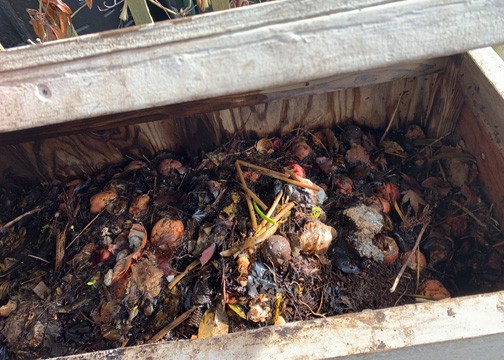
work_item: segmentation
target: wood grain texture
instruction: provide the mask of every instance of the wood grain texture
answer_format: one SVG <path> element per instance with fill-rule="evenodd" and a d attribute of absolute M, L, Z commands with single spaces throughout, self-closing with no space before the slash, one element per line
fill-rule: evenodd
<path fill-rule="evenodd" d="M 377 129 L 382 128 L 386 126 L 402 92 L 404 91 L 394 128 L 414 121 L 425 126 L 429 119 L 433 97 L 441 83 L 439 79 L 443 75 L 437 74 L 415 78 L 409 78 L 376 85 L 365 86 L 326 93 L 309 95 L 271 102 L 250 107 L 235 108 L 212 113 L 209 117 L 222 126 L 226 133 L 243 132 L 250 135 L 263 136 L 274 134 L 282 135 L 299 127 L 310 130 L 327 127 L 332 128 L 339 124 L 353 121 L 361 125 Z"/>
<path fill-rule="evenodd" d="M 331 77 L 459 53 L 472 48 L 504 42 L 504 34 L 500 25 L 504 20 L 504 2 L 497 0 L 409 0 L 355 0 L 319 2 L 315 7 L 311 0 L 274 2 L 128 29 L 2 52 L 0 67 L 0 108 L 4 109 L 0 122 L 0 133 L 90 118 L 97 122 L 99 116 L 240 94 L 270 94 L 279 88 Z"/>
<path fill-rule="evenodd" d="M 504 226 L 504 183 L 503 178 L 504 168 L 504 62 L 490 47 L 470 52 L 463 57 L 459 77 L 460 86 L 466 99 L 466 103 L 457 132 L 458 136 L 463 139 L 468 150 L 475 156 L 480 173 L 480 178 L 484 186 L 488 199 L 493 203 L 497 220 Z"/>
<path fill-rule="evenodd" d="M 311 130 L 318 128 L 331 127 L 353 120 L 360 124 L 375 128 L 385 127 L 397 103 L 400 93 L 404 92 L 394 126 L 401 126 L 407 122 L 414 121 L 425 126 L 429 121 L 433 100 L 441 84 L 442 72 L 428 75 L 325 93 L 314 93 L 310 95 L 301 95 L 251 106 L 243 106 L 209 113 L 202 115 L 172 119 L 173 113 L 164 115 L 168 120 L 156 121 L 104 130 L 84 131 L 70 135 L 44 139 L 39 136 L 37 140 L 0 147 L 0 173 L 4 183 L 18 183 L 17 178 L 35 182 L 40 181 L 61 181 L 93 174 L 102 169 L 108 164 L 116 164 L 126 162 L 132 158 L 150 157 L 154 154 L 163 151 L 175 151 L 190 155 L 198 154 L 202 150 L 211 150 L 229 140 L 234 135 L 249 138 L 267 136 L 274 134 L 282 135 L 299 127 Z M 150 111 L 151 120 L 156 116 L 163 117 L 163 112 Z M 20 140 L 19 133 L 11 136 L 10 141 Z M 135 115 L 147 120 L 147 114 L 142 112 Z M 318 84 L 320 91 L 328 86 Z"/>
<path fill-rule="evenodd" d="M 161 120 L 174 120 L 193 115 L 246 106 L 252 106 L 280 99 L 288 99 L 304 95 L 329 93 L 338 90 L 378 84 L 415 77 L 421 77 L 442 71 L 446 68 L 447 58 L 440 58 L 415 61 L 410 63 L 395 65 L 390 67 L 331 77 L 326 79 L 310 81 L 280 88 L 269 94 L 251 93 L 225 96 L 217 98 L 200 100 L 187 103 L 170 105 L 117 114 L 113 114 L 92 119 L 86 119 L 69 122 L 64 124 L 50 125 L 12 132 L 0 133 L 0 143 L 6 145 L 57 136 L 94 130 L 103 130 L 113 128 L 122 125 L 136 124 Z"/>
<path fill-rule="evenodd" d="M 470 360 L 480 358 L 496 360 L 502 358 L 502 350 L 504 314 L 504 292 L 450 299 L 440 301 L 344 315 L 321 319 L 290 323 L 282 326 L 270 326 L 255 330 L 193 341 L 183 341 L 161 342 L 156 344 L 70 356 L 65 358 L 69 360 L 106 359 L 118 357 L 124 360 L 143 358 L 166 358 L 166 354 L 177 354 L 178 360 L 219 360 L 223 358 L 240 360 L 261 359 L 344 359 L 348 360 L 367 359 L 386 359 L 390 360 L 409 359 L 451 359 Z"/>
<path fill-rule="evenodd" d="M 461 56 L 454 56 L 449 60 L 446 70 L 441 78 L 441 85 L 435 89 L 439 92 L 433 96 L 434 101 L 431 115 L 429 123 L 427 127 L 428 135 L 434 138 L 442 137 L 453 133 L 456 128 L 464 101 L 464 97 L 458 82 Z"/>
<path fill-rule="evenodd" d="M 483 122 L 476 118 L 470 107 L 466 105 L 463 109 L 456 133 L 457 138 L 461 139 L 467 150 L 474 155 L 478 166 L 479 174 L 479 179 L 481 182 L 488 200 L 493 206 L 495 219 L 504 227 L 504 183 L 503 179 L 504 171 L 504 150 L 501 143 L 495 142 L 495 130 Z"/>

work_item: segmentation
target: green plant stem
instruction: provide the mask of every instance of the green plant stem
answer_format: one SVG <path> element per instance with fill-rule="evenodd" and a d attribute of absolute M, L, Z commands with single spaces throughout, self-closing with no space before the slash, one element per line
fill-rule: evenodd
<path fill-rule="evenodd" d="M 263 220 L 265 220 L 270 223 L 273 224 L 275 224 L 275 221 L 264 214 L 258 206 L 256 202 L 253 199 L 253 205 L 255 210 Z"/>

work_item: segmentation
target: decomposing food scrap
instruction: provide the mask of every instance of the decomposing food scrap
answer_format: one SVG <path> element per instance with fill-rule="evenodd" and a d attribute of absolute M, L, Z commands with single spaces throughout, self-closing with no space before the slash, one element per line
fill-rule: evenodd
<path fill-rule="evenodd" d="M 203 338 L 270 325 L 421 301 L 431 301 L 468 294 L 502 289 L 502 234 L 478 185 L 478 170 L 471 156 L 446 139 L 430 139 L 419 125 L 383 133 L 350 124 L 335 129 L 297 130 L 281 137 L 263 138 L 256 141 L 235 139 L 226 146 L 192 159 L 172 153 L 128 162 L 122 168 L 112 164 L 101 173 L 58 186 L 46 184 L 31 188 L 0 189 L 0 254 L 0 351 L 24 358 L 46 357 L 156 342 L 165 339 L 188 339 Z"/>

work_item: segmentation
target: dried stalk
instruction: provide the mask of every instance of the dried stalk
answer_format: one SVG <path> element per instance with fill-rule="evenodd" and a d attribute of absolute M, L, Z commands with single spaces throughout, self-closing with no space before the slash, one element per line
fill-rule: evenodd
<path fill-rule="evenodd" d="M 169 324 L 162 329 L 151 338 L 147 343 L 152 344 L 160 340 L 167 335 L 170 331 L 174 329 L 190 317 L 191 315 L 197 307 L 192 307 L 192 308 L 188 310 L 181 315 L 175 319 Z"/>
<path fill-rule="evenodd" d="M 67 250 L 83 233 L 84 233 L 99 216 L 103 213 L 105 209 L 104 209 L 96 215 L 82 230 L 78 233 L 66 247 Z"/>
<path fill-rule="evenodd" d="M 252 247 L 261 243 L 276 233 L 280 225 L 280 222 L 276 222 L 275 224 L 265 228 L 265 230 L 259 235 L 255 235 L 246 239 L 243 243 L 234 246 L 227 250 L 221 252 L 221 256 L 225 257 L 232 256 L 248 248 Z"/>
<path fill-rule="evenodd" d="M 44 207 L 39 207 L 41 208 L 36 208 L 25 213 L 21 215 L 10 221 L 3 226 L 0 226 L 1 229 L 1 227 L 5 228 L 8 228 L 12 226 L 24 218 L 28 216 L 41 211 Z"/>
<path fill-rule="evenodd" d="M 27 255 L 27 256 L 38 260 L 43 262 L 47 264 L 51 264 L 49 263 L 51 262 L 43 258 L 30 254 Z"/>
<path fill-rule="evenodd" d="M 278 222 L 282 220 L 290 211 L 295 205 L 295 204 L 293 201 L 282 206 L 279 213 L 274 217 L 271 219 L 275 222 Z M 260 234 L 267 229 L 267 227 L 257 232 L 256 231 L 255 236 L 261 235 Z"/>
<path fill-rule="evenodd" d="M 268 208 L 260 198 L 247 187 L 243 174 L 242 170 L 241 169 L 239 160 L 238 159 L 235 163 L 235 167 L 241 184 L 242 189 L 244 190 L 246 194 L 256 201 L 256 202 L 263 210 L 267 210 L 267 208 Z"/>
<path fill-rule="evenodd" d="M 247 203 L 248 211 L 249 209 L 249 214 L 251 219 L 252 229 L 255 231 L 257 231 L 258 227 L 257 220 L 255 216 L 255 213 L 252 201 L 249 195 L 247 194 L 245 194 L 245 199 Z"/>
<path fill-rule="evenodd" d="M 298 177 L 293 170 L 286 168 L 284 169 L 287 174 L 291 176 L 294 180 L 301 182 L 302 181 L 301 178 Z"/>
<path fill-rule="evenodd" d="M 379 143 L 378 141 L 378 146 L 381 145 L 381 144 L 388 134 L 395 118 L 404 92 L 401 92 L 400 97 L 399 95 L 398 101 L 393 113 L 392 114 L 389 122 L 385 131 L 380 139 Z"/>
<path fill-rule="evenodd" d="M 452 200 L 452 203 L 458 207 L 473 219 L 482 227 L 487 230 L 487 226 L 480 220 L 467 208 L 458 202 L 454 200 Z"/>
<path fill-rule="evenodd" d="M 316 191 L 320 191 L 320 188 L 318 186 L 307 184 L 301 181 L 294 180 L 289 178 L 286 174 L 278 172 L 256 165 L 240 160 L 235 161 L 243 166 L 251 168 L 259 171 L 263 173 L 268 176 L 287 182 L 300 187 L 310 189 Z"/>
<path fill-rule="evenodd" d="M 241 160 L 237 160 L 236 162 L 243 166 L 260 171 L 261 172 L 272 177 L 278 176 L 279 177 L 286 178 L 287 176 L 283 173 L 279 172 L 257 165 Z"/>
<path fill-rule="evenodd" d="M 406 268 L 409 263 L 413 258 L 413 257 L 418 250 L 419 245 L 422 237 L 429 223 L 430 222 L 427 222 L 423 224 L 423 225 L 417 238 L 413 248 L 407 260 L 402 266 L 399 272 L 399 273 L 395 279 L 393 284 L 390 290 L 391 293 L 395 292 L 397 286 Z"/>
<path fill-rule="evenodd" d="M 187 266 L 185 270 L 174 278 L 169 284 L 168 286 L 169 290 L 171 290 L 193 269 L 199 264 L 200 264 L 200 260 L 198 259 L 199 260 L 195 260 Z"/>
<path fill-rule="evenodd" d="M 283 195 L 283 191 L 280 191 L 280 192 L 276 197 L 274 200 L 272 205 L 266 214 L 266 217 L 271 218 L 271 217 Z M 263 219 L 261 223 L 258 228 L 257 227 L 256 233 L 262 230 L 267 223 L 267 222 L 268 221 Z"/>
<path fill-rule="evenodd" d="M 275 234 L 279 227 L 281 223 L 281 221 L 295 205 L 293 202 L 287 204 L 280 212 L 280 213 L 273 218 L 276 224 L 269 224 L 260 231 L 256 232 L 253 236 L 248 238 L 242 243 L 234 246 L 227 250 L 221 252 L 221 256 L 226 257 L 234 255 L 248 248 L 256 246 L 260 244 L 271 236 Z"/>
<path fill-rule="evenodd" d="M 55 263 L 54 269 L 56 273 L 61 267 L 63 263 L 63 259 L 65 254 L 65 245 L 67 233 L 67 231 L 69 227 L 69 223 L 67 221 L 67 223 L 62 231 L 58 233 L 56 237 L 55 252 Z"/>

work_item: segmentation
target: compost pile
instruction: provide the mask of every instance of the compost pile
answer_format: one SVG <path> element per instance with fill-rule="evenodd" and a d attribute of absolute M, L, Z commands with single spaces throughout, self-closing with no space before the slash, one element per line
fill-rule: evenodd
<path fill-rule="evenodd" d="M 211 153 L 192 159 L 165 153 L 151 159 L 134 160 L 121 167 L 111 166 L 93 177 L 71 181 L 63 186 L 19 187 L 1 192 L 0 229 L 1 252 L 0 275 L 0 359 L 10 355 L 22 358 L 58 356 L 155 342 L 164 339 L 195 339 L 308 319 L 502 289 L 501 265 L 502 234 L 479 190 L 478 171 L 472 156 L 459 146 L 428 138 L 416 124 L 383 136 L 374 131 L 349 125 L 315 132 L 299 129 L 284 136 L 255 141 L 235 139 Z"/>

